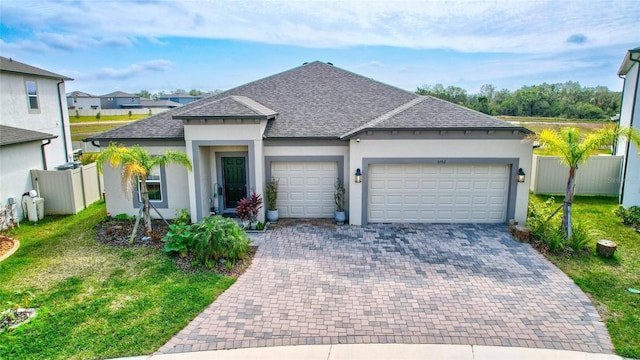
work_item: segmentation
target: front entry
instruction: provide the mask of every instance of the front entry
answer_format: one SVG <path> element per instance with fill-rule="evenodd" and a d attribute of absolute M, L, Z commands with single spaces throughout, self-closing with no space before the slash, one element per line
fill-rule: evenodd
<path fill-rule="evenodd" d="M 246 196 L 246 176 L 245 157 L 223 157 L 224 196 L 225 202 L 225 208 L 236 208 L 238 201 Z"/>

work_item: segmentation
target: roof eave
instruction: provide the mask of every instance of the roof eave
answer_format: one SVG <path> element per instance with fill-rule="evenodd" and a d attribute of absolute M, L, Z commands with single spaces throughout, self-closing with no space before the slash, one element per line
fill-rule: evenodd
<path fill-rule="evenodd" d="M 32 73 L 32 72 L 10 70 L 6 69 L 0 69 L 0 71 L 5 72 L 18 74 L 34 76 L 47 78 L 63 80 L 64 81 L 73 81 L 74 79 L 72 78 L 57 74 L 48 75 Z"/>
<path fill-rule="evenodd" d="M 227 119 L 234 120 L 243 119 L 247 119 L 268 120 L 276 117 L 274 115 L 270 116 L 264 115 L 245 115 L 223 116 L 193 116 L 173 115 L 171 119 L 178 120 L 202 120 L 213 119 L 218 120 L 223 119 L 221 120 Z"/>
<path fill-rule="evenodd" d="M 394 127 L 396 128 L 368 128 L 362 129 L 358 131 L 340 136 L 340 139 L 349 139 L 368 131 L 518 131 L 523 133 L 527 135 L 534 132 L 524 127 L 422 127 L 400 128 Z"/>
<path fill-rule="evenodd" d="M 619 69 L 617 73 L 618 76 L 626 75 L 631 68 L 633 67 L 633 63 L 638 63 L 640 59 L 640 48 L 636 48 L 634 49 L 628 50 L 625 56 L 625 58 Z M 634 55 L 638 55 L 636 56 L 634 58 Z"/>

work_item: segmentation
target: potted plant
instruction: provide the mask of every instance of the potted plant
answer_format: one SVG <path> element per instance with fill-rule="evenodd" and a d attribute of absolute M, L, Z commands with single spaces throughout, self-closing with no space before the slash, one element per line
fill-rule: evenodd
<path fill-rule="evenodd" d="M 263 201 L 260 194 L 252 193 L 248 198 L 244 198 L 239 201 L 236 209 L 236 213 L 241 221 L 243 222 L 245 228 L 252 228 L 257 222 L 257 217 L 259 210 L 262 206 Z"/>
<path fill-rule="evenodd" d="M 268 221 L 272 222 L 276 222 L 278 220 L 279 216 L 277 205 L 278 187 L 279 179 L 272 178 L 270 182 L 267 183 L 266 190 L 267 208 L 267 212 L 266 216 Z"/>
<path fill-rule="evenodd" d="M 336 205 L 335 218 L 336 222 L 341 225 L 345 223 L 346 217 L 344 209 L 345 201 L 345 189 L 341 182 L 339 178 L 337 178 L 335 183 L 334 200 Z"/>

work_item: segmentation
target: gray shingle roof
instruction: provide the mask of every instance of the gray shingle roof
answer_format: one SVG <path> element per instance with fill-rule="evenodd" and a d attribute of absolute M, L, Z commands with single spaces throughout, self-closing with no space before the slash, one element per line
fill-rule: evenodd
<path fill-rule="evenodd" d="M 364 129 L 411 128 L 504 128 L 523 129 L 472 110 L 441 100 L 429 97 L 421 97 L 413 93 L 319 62 L 313 62 L 263 79 L 252 82 L 126 126 L 96 135 L 88 140 L 140 139 L 151 138 L 184 138 L 181 118 L 190 116 L 199 117 L 250 116 L 260 112 L 264 115 L 277 113 L 277 117 L 269 122 L 265 131 L 266 138 L 340 138 Z"/>
<path fill-rule="evenodd" d="M 173 115 L 174 118 L 179 119 L 197 118 L 236 117 L 254 117 L 271 118 L 278 113 L 253 100 L 244 96 L 229 96 L 205 102 L 199 105 Z"/>
<path fill-rule="evenodd" d="M 66 97 L 71 98 L 75 97 L 80 98 L 98 98 L 98 96 L 90 94 L 85 92 L 78 91 L 74 91 L 72 92 L 67 94 Z"/>
<path fill-rule="evenodd" d="M 116 91 L 108 94 L 102 95 L 99 97 L 106 97 L 119 98 L 123 98 L 140 97 L 137 95 L 128 93 L 120 91 Z"/>
<path fill-rule="evenodd" d="M 182 104 L 173 101 L 167 100 L 155 100 L 143 98 L 142 99 L 141 97 L 139 106 L 146 107 L 178 107 L 182 105 Z"/>
<path fill-rule="evenodd" d="M 34 75 L 52 78 L 66 80 L 74 80 L 68 77 L 58 74 L 39 68 L 19 62 L 10 58 L 0 56 L 0 70 L 3 71 Z"/>
<path fill-rule="evenodd" d="M 4 125 L 0 125 L 0 146 L 10 145 L 43 140 L 57 138 L 57 136 L 51 134 L 30 130 L 13 127 Z"/>

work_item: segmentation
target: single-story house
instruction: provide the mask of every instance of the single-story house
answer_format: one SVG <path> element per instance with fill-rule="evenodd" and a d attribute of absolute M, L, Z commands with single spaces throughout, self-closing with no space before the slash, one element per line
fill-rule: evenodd
<path fill-rule="evenodd" d="M 532 144 L 522 140 L 530 131 L 481 113 L 429 96 L 421 96 L 327 64 L 315 61 L 232 89 L 186 105 L 85 139 L 104 146 L 112 142 L 128 146 L 139 144 L 155 155 L 171 149 L 184 151 L 193 162 L 193 171 L 172 165 L 153 174 L 156 188 L 153 204 L 165 216 L 172 217 L 176 209 L 188 208 L 195 222 L 208 215 L 212 206 L 219 212 L 233 212 L 238 200 L 252 192 L 264 194 L 266 183 L 273 178 L 279 179 L 278 209 L 281 218 L 334 218 L 334 182 L 341 181 L 346 189 L 348 222 L 353 225 L 372 223 L 505 223 L 511 219 L 523 222 L 526 218 L 530 178 L 525 175 L 522 183 L 518 183 L 518 172 L 528 174 L 531 168 Z M 141 202 L 136 194 L 131 200 L 125 196 L 120 185 L 119 170 L 106 167 L 104 174 L 107 208 L 110 213 L 136 214 Z M 362 182 L 356 182 L 355 173 L 360 170 Z M 259 217 L 264 220 L 264 208 Z"/>
<path fill-rule="evenodd" d="M 619 117 L 619 123 L 621 127 L 625 127 L 634 128 L 640 131 L 640 46 L 628 51 L 618 72 L 618 75 L 624 78 L 621 109 Z M 640 206 L 640 155 L 638 155 L 638 149 L 633 143 L 626 140 L 621 140 L 616 142 L 615 155 L 624 156 L 622 175 L 622 182 L 620 192 L 620 203 L 627 208 L 631 206 Z"/>

